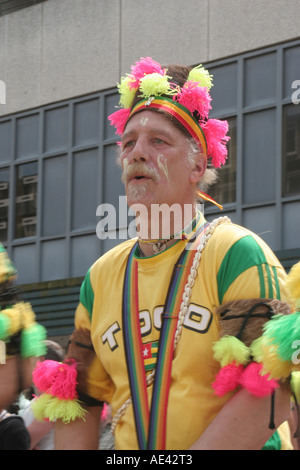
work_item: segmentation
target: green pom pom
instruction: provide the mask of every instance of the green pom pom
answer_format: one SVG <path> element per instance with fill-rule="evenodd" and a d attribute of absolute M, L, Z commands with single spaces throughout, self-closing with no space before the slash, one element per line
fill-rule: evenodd
<path fill-rule="evenodd" d="M 224 336 L 218 341 L 214 344 L 213 349 L 214 353 L 214 357 L 221 365 L 222 368 L 231 363 L 235 362 L 238 364 L 246 365 L 249 361 L 251 352 L 249 348 L 240 340 L 233 336 Z"/>
<path fill-rule="evenodd" d="M 46 345 L 43 343 L 46 338 L 46 329 L 41 325 L 36 323 L 29 328 L 22 331 L 21 338 L 21 354 L 23 358 L 33 357 L 37 357 L 42 356 L 46 354 Z"/>
<path fill-rule="evenodd" d="M 282 361 L 291 361 L 293 353 L 295 352 L 295 348 L 293 346 L 294 341 L 299 341 L 300 337 L 300 314 L 298 313 L 287 315 L 276 315 L 269 321 L 264 325 L 264 330 L 263 337 L 266 344 L 271 344 L 276 346 L 277 353 Z"/>
<path fill-rule="evenodd" d="M 1 314 L 0 315 L 0 340 L 4 340 L 9 336 L 10 326 L 10 320 L 8 316 Z"/>
<path fill-rule="evenodd" d="M 60 399 L 54 396 L 51 401 L 47 404 L 44 414 L 50 421 L 54 421 L 58 419 L 62 420 L 65 423 L 69 423 L 77 419 L 85 419 L 84 416 L 86 411 L 80 404 L 78 400 L 66 400 Z"/>
<path fill-rule="evenodd" d="M 209 89 L 213 86 L 212 82 L 213 76 L 209 74 L 209 73 L 200 63 L 200 65 L 192 69 L 189 74 L 188 79 L 196 82 L 200 82 L 201 86 L 205 87 Z"/>

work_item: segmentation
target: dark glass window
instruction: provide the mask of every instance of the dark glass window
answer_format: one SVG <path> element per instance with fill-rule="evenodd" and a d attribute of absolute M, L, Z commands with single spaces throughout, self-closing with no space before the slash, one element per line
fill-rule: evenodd
<path fill-rule="evenodd" d="M 3 242 L 7 241 L 8 220 L 9 200 L 9 169 L 1 169 L 0 172 L 0 240 L 3 244 Z"/>
<path fill-rule="evenodd" d="M 218 173 L 218 179 L 216 183 L 208 190 L 210 196 L 214 198 L 217 202 L 221 204 L 232 203 L 236 201 L 236 118 L 227 119 L 229 124 L 229 133 L 230 139 L 227 144 L 228 156 L 226 163 L 223 167 L 221 167 Z"/>
<path fill-rule="evenodd" d="M 16 213 L 15 234 L 15 238 L 22 238 L 36 235 L 37 188 L 38 177 L 37 174 L 37 162 L 25 164 L 17 166 L 16 196 Z"/>
<path fill-rule="evenodd" d="M 284 108 L 283 115 L 283 182 L 282 186 L 283 190 L 283 196 L 291 196 L 300 194 L 300 107 L 295 105 L 289 105 Z"/>

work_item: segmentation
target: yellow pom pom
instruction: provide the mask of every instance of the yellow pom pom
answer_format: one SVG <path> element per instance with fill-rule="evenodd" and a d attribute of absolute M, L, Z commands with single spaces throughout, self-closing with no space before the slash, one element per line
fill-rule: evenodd
<path fill-rule="evenodd" d="M 2 314 L 7 316 L 8 317 L 10 321 L 9 326 L 9 335 L 12 336 L 17 333 L 21 329 L 22 325 L 22 314 L 21 316 L 22 311 L 22 307 L 19 302 L 13 306 L 9 308 L 9 307 L 0 312 L 2 313 Z"/>
<path fill-rule="evenodd" d="M 214 357 L 221 365 L 223 367 L 233 362 L 240 364 L 245 365 L 249 362 L 251 350 L 240 340 L 233 336 L 224 336 L 218 341 L 213 345 Z"/>
<path fill-rule="evenodd" d="M 144 76 L 140 82 L 140 88 L 141 94 L 140 96 L 144 98 L 148 98 L 152 96 L 161 95 L 171 95 L 178 92 L 178 89 L 172 90 L 168 81 L 168 77 L 166 75 L 162 75 L 158 73 L 153 73 Z"/>
<path fill-rule="evenodd" d="M 292 297 L 295 303 L 297 308 L 300 308 L 300 261 L 293 266 L 292 267 L 288 275 L 288 277 L 287 284 L 290 291 Z"/>
<path fill-rule="evenodd" d="M 120 97 L 119 104 L 124 108 L 130 108 L 132 105 L 134 97 L 136 92 L 136 88 L 132 88 L 131 89 L 130 84 L 133 80 L 131 76 L 127 75 L 126 77 L 121 77 L 121 82 L 118 86 Z"/>
<path fill-rule="evenodd" d="M 46 417 L 45 415 L 45 411 L 48 405 L 51 401 L 53 399 L 52 395 L 45 393 L 43 393 L 43 394 L 31 401 L 31 407 L 34 417 L 39 421 L 44 421 Z"/>
<path fill-rule="evenodd" d="M 212 82 L 213 76 L 209 74 L 209 73 L 200 63 L 200 65 L 192 69 L 189 74 L 188 79 L 202 84 L 200 85 L 209 89 L 213 86 Z"/>
<path fill-rule="evenodd" d="M 277 380 L 287 378 L 291 373 L 294 368 L 293 362 L 289 361 L 282 361 L 279 357 L 277 350 L 277 346 L 266 344 L 265 342 L 261 342 L 261 348 L 262 370 L 262 374 L 268 374 L 269 372 L 270 378 Z"/>
<path fill-rule="evenodd" d="M 80 404 L 78 400 L 66 400 L 60 399 L 54 396 L 51 401 L 49 401 L 44 412 L 44 416 L 48 418 L 50 421 L 54 421 L 58 419 L 62 420 L 65 423 L 69 423 L 77 419 L 81 419 L 85 420 L 84 416 L 86 411 Z"/>
<path fill-rule="evenodd" d="M 253 356 L 254 361 L 259 363 L 262 362 L 262 337 L 259 337 L 252 342 L 250 346 L 251 352 L 252 358 Z"/>

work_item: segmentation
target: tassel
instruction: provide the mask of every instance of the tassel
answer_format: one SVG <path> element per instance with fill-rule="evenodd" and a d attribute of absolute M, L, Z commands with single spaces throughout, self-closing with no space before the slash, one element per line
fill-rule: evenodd
<path fill-rule="evenodd" d="M 0 340 L 4 340 L 9 337 L 9 333 L 11 328 L 10 325 L 10 319 L 6 315 L 0 314 Z"/>
<path fill-rule="evenodd" d="M 227 393 L 234 390 L 238 387 L 240 380 L 241 375 L 244 369 L 244 367 L 240 364 L 232 363 L 222 367 L 216 376 L 215 380 L 212 386 L 217 396 L 222 396 Z"/>
<path fill-rule="evenodd" d="M 263 336 L 265 344 L 275 345 L 276 349 L 276 352 L 282 361 L 291 361 L 294 350 L 293 345 L 294 341 L 299 340 L 300 336 L 300 313 L 295 313 L 288 315 L 276 315 L 269 321 L 264 325 L 264 331 Z"/>
<path fill-rule="evenodd" d="M 240 364 L 245 365 L 249 362 L 251 350 L 240 340 L 233 336 L 224 336 L 218 341 L 213 345 L 214 357 L 221 365 L 223 367 L 233 362 Z"/>
<path fill-rule="evenodd" d="M 274 391 L 279 385 L 277 381 L 270 378 L 269 374 L 262 374 L 262 365 L 255 362 L 253 362 L 247 366 L 241 375 L 240 381 L 240 385 L 249 391 L 248 392 L 255 396 L 260 397 L 271 395 Z"/>
<path fill-rule="evenodd" d="M 179 91 L 175 88 L 173 91 L 168 80 L 168 77 L 164 75 L 160 75 L 159 73 L 154 73 L 144 76 L 140 81 L 140 86 L 139 88 L 141 92 L 141 97 L 148 98 L 152 96 L 163 95 L 170 95 Z"/>
<path fill-rule="evenodd" d="M 124 109 L 122 108 L 117 111 L 111 114 L 108 118 L 112 126 L 115 126 L 116 130 L 116 134 L 122 135 L 124 131 L 126 123 L 129 117 L 130 113 L 130 108 L 126 108 Z"/>
<path fill-rule="evenodd" d="M 212 164 L 215 168 L 219 168 L 221 165 L 225 164 L 227 157 L 227 153 L 226 142 L 231 138 L 226 135 L 228 131 L 228 122 L 215 119 L 209 119 L 202 127 L 204 132 L 207 144 L 207 154 L 212 160 Z"/>
<path fill-rule="evenodd" d="M 44 411 L 44 417 L 49 419 L 51 421 L 62 420 L 66 424 L 77 419 L 81 419 L 85 420 L 84 415 L 85 417 L 86 410 L 83 408 L 78 400 L 68 400 L 60 399 L 56 397 L 52 397 L 49 401 Z"/>
<path fill-rule="evenodd" d="M 60 364 L 59 362 L 52 360 L 46 360 L 42 362 L 38 361 L 32 375 L 34 385 L 42 392 L 46 392 L 52 385 L 55 379 L 57 372 L 57 370 Z"/>
<path fill-rule="evenodd" d="M 46 419 L 45 412 L 46 409 L 48 405 L 53 398 L 50 394 L 44 393 L 43 394 L 33 400 L 32 399 L 31 405 L 30 405 L 35 418 L 39 421 L 43 421 Z"/>
<path fill-rule="evenodd" d="M 196 111 L 203 120 L 208 118 L 208 115 L 211 108 L 210 101 L 211 103 L 211 98 L 208 91 L 206 87 L 199 86 L 200 84 L 196 82 L 192 81 L 187 81 L 179 92 L 176 96 L 176 101 L 187 108 L 192 114 Z"/>
<path fill-rule="evenodd" d="M 40 324 L 37 323 L 29 328 L 23 330 L 21 334 L 21 354 L 23 358 L 34 357 L 38 357 L 42 356 L 46 354 L 46 345 L 43 343 L 46 338 L 46 329 Z"/>

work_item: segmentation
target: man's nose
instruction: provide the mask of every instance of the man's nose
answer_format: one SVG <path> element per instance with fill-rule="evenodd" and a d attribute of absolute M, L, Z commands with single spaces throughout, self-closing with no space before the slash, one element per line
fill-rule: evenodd
<path fill-rule="evenodd" d="M 142 137 L 140 137 L 136 139 L 134 146 L 131 153 L 131 157 L 133 161 L 138 162 L 144 162 L 149 161 L 150 156 L 149 153 L 149 147 L 148 147 L 146 139 Z"/>

